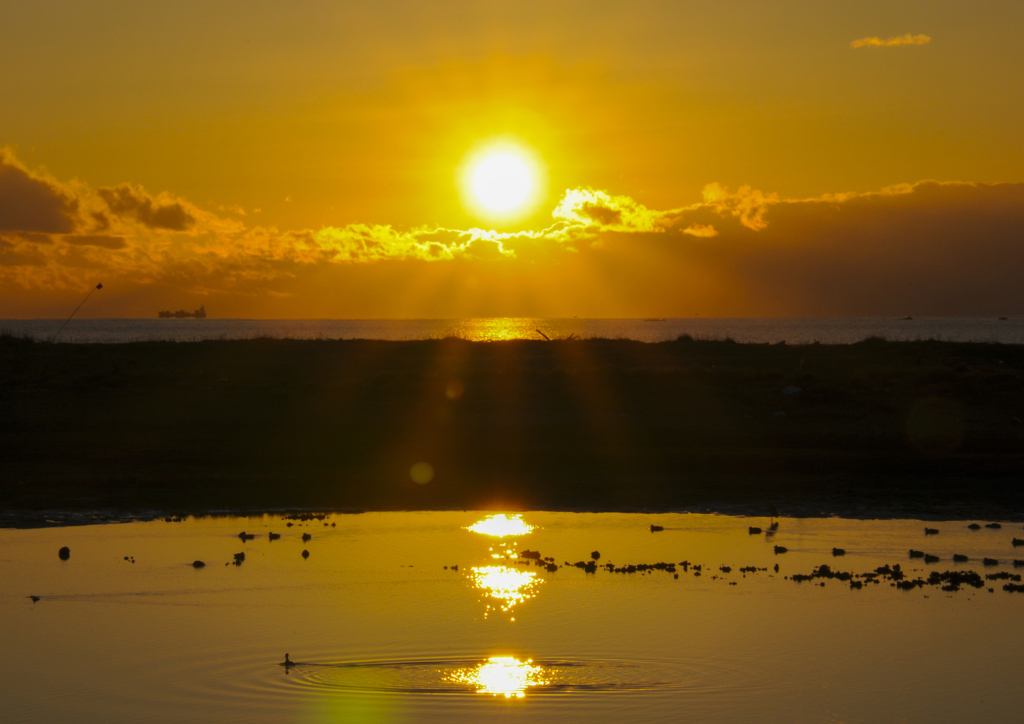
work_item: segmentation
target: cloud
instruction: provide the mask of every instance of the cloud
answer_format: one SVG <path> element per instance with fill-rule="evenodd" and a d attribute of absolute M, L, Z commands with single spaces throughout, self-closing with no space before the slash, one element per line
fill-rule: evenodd
<path fill-rule="evenodd" d="M 699 202 L 668 209 L 652 209 L 630 197 L 592 188 L 567 189 L 554 208 L 547 228 L 509 232 L 438 227 L 403 229 L 384 224 L 352 224 L 309 229 L 251 226 L 201 210 L 186 200 L 126 185 L 94 191 L 26 171 L 8 153 L 2 166 L 15 182 L 0 184 L 0 210 L 25 194 L 39 202 L 29 220 L 0 226 L 0 306 L 8 315 L 46 316 L 63 310 L 47 306 L 103 280 L 110 304 L 120 295 L 149 302 L 106 310 L 108 316 L 150 314 L 157 308 L 205 303 L 218 315 L 315 317 L 612 316 L 761 316 L 1024 314 L 1024 290 L 1016 278 L 1024 263 L 1024 185 L 925 181 L 864 193 L 838 193 L 796 200 L 745 186 L 734 190 L 717 183 L 706 184 Z"/>
<path fill-rule="evenodd" d="M 61 237 L 61 240 L 71 245 L 80 246 L 92 246 L 115 250 L 125 248 L 126 244 L 125 240 L 121 237 L 101 235 L 66 235 Z"/>
<path fill-rule="evenodd" d="M 573 226 L 629 232 L 642 231 L 655 231 L 658 227 L 660 216 L 627 196 L 611 196 L 607 192 L 589 189 L 568 189 L 552 213 L 555 219 Z"/>
<path fill-rule="evenodd" d="M 67 233 L 73 231 L 76 223 L 77 203 L 75 198 L 59 184 L 45 177 L 29 173 L 14 157 L 10 151 L 0 148 L 0 231 L 18 231 L 52 233 Z"/>
<path fill-rule="evenodd" d="M 765 225 L 764 217 L 769 205 L 778 202 L 778 197 L 774 194 L 765 194 L 748 186 L 741 187 L 736 193 L 732 193 L 725 187 L 717 183 L 712 183 L 705 186 L 702 193 L 705 205 L 721 215 L 728 214 L 740 219 L 742 224 L 750 229 L 757 230 L 763 229 Z"/>
<path fill-rule="evenodd" d="M 142 189 L 126 184 L 111 188 L 102 188 L 97 191 L 98 196 L 105 201 L 111 212 L 119 216 L 132 217 L 149 228 L 177 231 L 185 231 L 195 223 L 196 219 L 181 201 L 164 199 L 156 200 Z"/>
<path fill-rule="evenodd" d="M 708 224 L 696 224 L 682 229 L 682 233 L 701 238 L 711 238 L 717 236 L 718 234 L 717 230 L 712 226 Z"/>
<path fill-rule="evenodd" d="M 908 33 L 902 36 L 894 37 L 883 40 L 877 37 L 868 37 L 852 41 L 851 48 L 872 47 L 887 47 L 911 45 L 923 45 L 931 42 L 932 38 L 924 34 L 912 35 Z"/>

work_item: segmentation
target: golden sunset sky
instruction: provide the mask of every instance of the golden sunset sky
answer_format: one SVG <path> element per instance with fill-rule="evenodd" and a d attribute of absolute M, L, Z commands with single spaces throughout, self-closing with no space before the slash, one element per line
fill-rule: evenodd
<path fill-rule="evenodd" d="M 158 309 L 206 307 L 214 317 L 351 318 L 505 316 L 767 316 L 1024 314 L 1024 4 L 1018 0 L 761 1 L 542 2 L 276 1 L 35 0 L 8 4 L 0 15 L 0 304 L 0 317 L 60 317 L 99 281 L 105 286 L 82 314 L 101 317 L 152 317 Z M 527 164 L 532 184 L 526 204 L 505 215 L 485 214 L 464 178 L 499 146 Z"/>

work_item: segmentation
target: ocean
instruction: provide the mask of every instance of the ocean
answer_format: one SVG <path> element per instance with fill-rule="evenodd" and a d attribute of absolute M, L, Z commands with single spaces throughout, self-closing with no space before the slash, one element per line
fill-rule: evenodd
<path fill-rule="evenodd" d="M 489 318 L 467 319 L 373 320 L 149 319 L 72 319 L 56 339 L 62 343 L 121 343 L 151 341 L 173 341 L 182 342 L 257 338 L 415 340 L 455 337 L 476 341 L 552 338 L 621 338 L 647 342 L 671 341 L 686 333 L 697 339 L 731 339 L 743 343 L 850 344 L 875 336 L 894 341 L 934 340 L 968 342 L 1024 343 L 1024 318 L 966 317 L 925 317 L 909 319 L 877 317 L 857 318 L 671 318 L 660 320 L 628 319 Z M 0 332 L 42 340 L 52 339 L 65 320 L 47 319 L 0 319 Z"/>

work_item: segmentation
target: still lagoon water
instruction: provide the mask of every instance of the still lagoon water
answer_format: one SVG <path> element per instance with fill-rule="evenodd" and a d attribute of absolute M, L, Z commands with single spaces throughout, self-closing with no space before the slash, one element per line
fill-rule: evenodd
<path fill-rule="evenodd" d="M 816 722 L 1020 721 L 1024 711 L 1018 664 L 1024 641 L 1024 594 L 1004 590 L 1024 568 L 1014 566 L 1013 538 L 1022 536 L 1020 522 L 970 529 L 967 521 L 783 519 L 773 534 L 768 519 L 696 514 L 402 512 L 329 515 L 305 521 L 281 517 L 205 518 L 23 530 L 0 530 L 1 720 L 12 722 L 457 722 L 461 721 Z M 900 589 L 889 573 L 866 575 L 899 564 L 904 583 L 951 570 L 976 572 L 982 587 L 926 584 Z M 823 575 L 798 583 L 791 576 L 817 570 L 855 575 Z M 939 557 L 936 561 L 908 557 L 911 548 Z M 295 666 L 281 666 L 286 651 Z"/>

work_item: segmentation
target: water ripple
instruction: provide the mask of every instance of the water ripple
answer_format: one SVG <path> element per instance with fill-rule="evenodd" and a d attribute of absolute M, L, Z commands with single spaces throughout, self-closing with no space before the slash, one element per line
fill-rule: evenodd
<path fill-rule="evenodd" d="M 490 694 L 497 696 L 515 697 L 586 692 L 619 692 L 665 690 L 684 690 L 709 692 L 725 688 L 735 689 L 738 681 L 750 680 L 737 670 L 726 670 L 719 664 L 639 659 L 519 659 L 509 656 L 494 656 L 485 658 L 418 658 L 347 662 L 301 663 L 291 668 L 280 681 L 284 686 L 325 691 L 380 693 L 463 695 Z"/>

